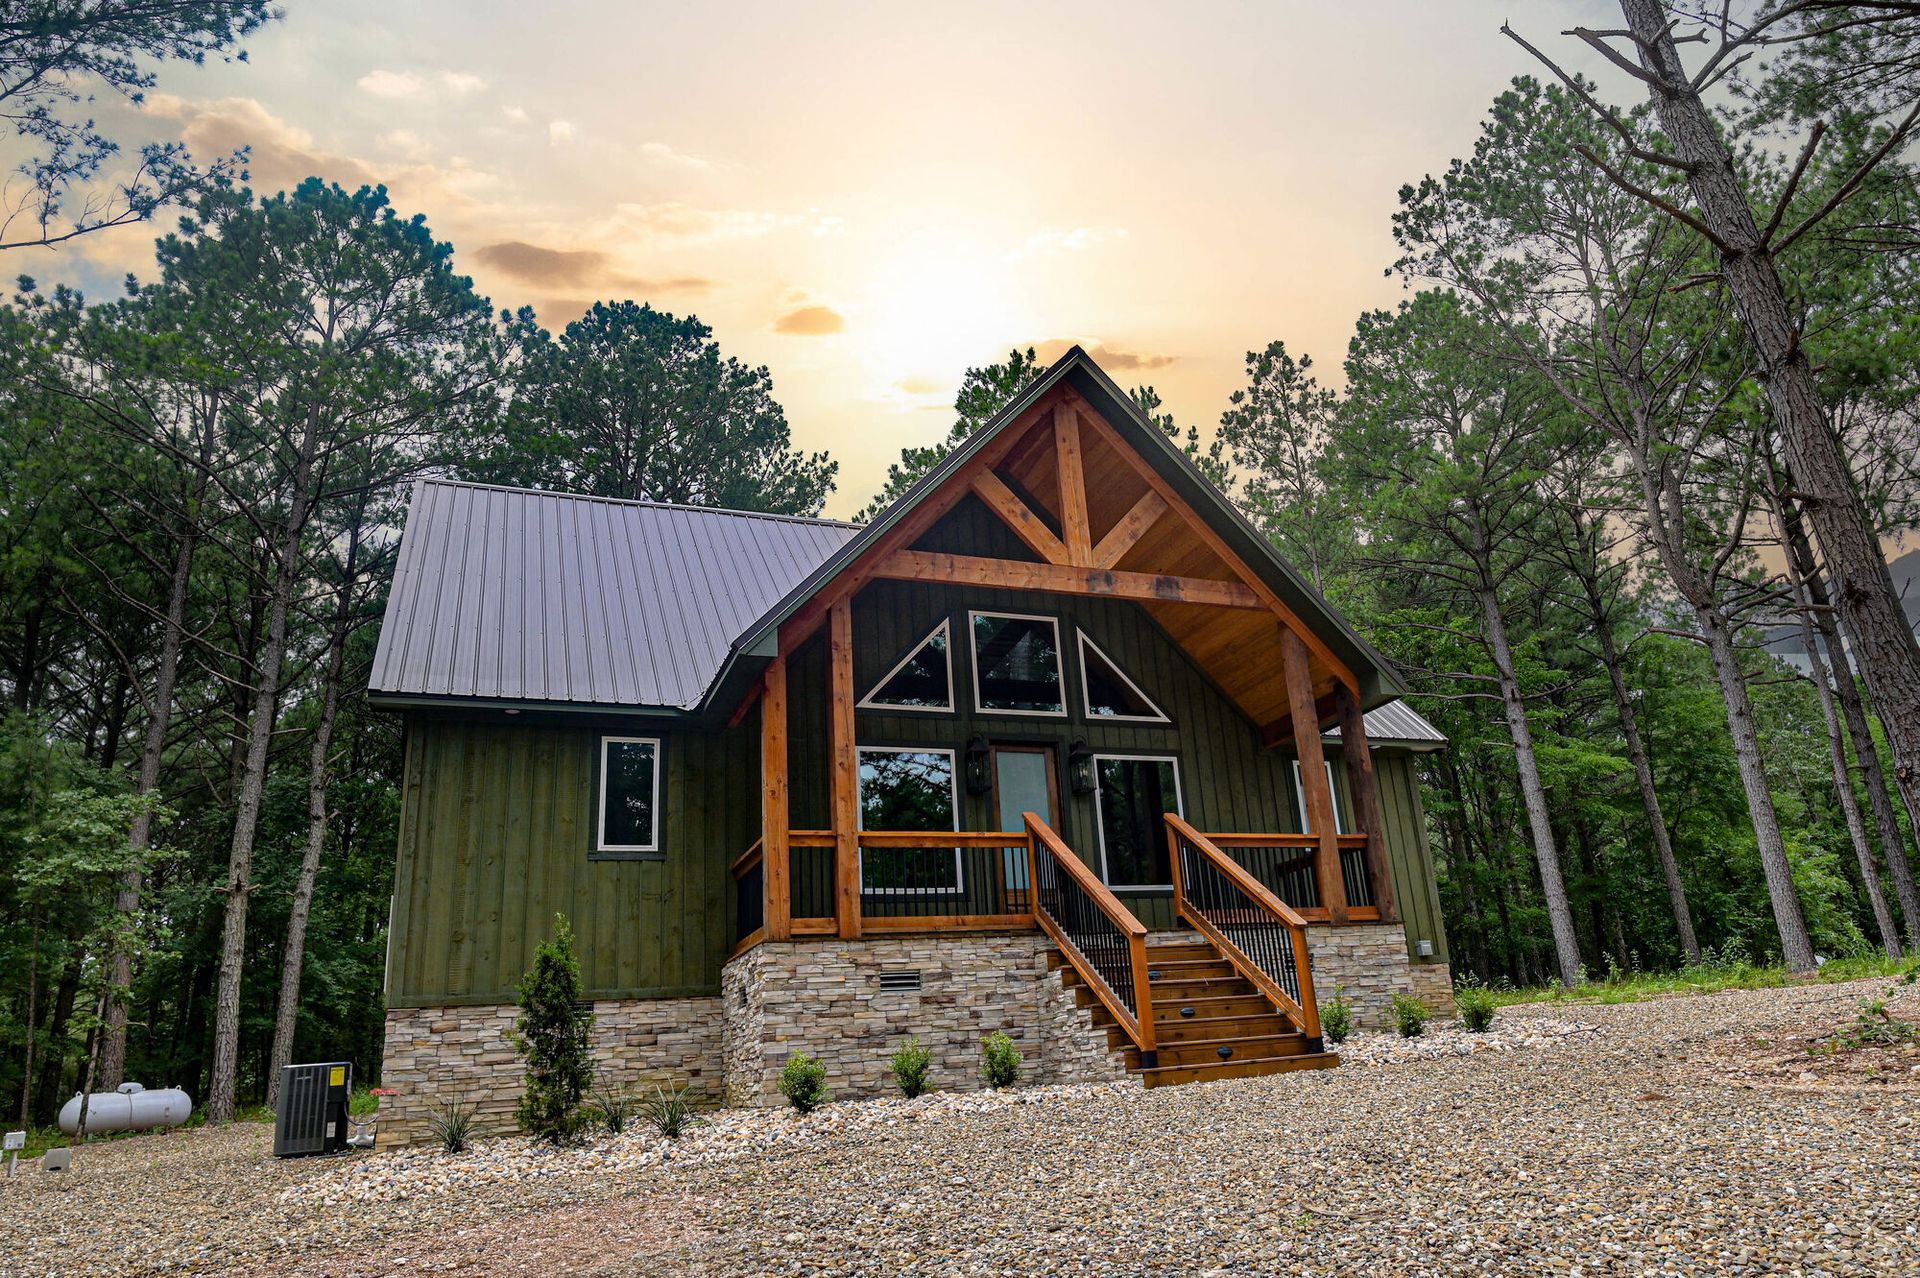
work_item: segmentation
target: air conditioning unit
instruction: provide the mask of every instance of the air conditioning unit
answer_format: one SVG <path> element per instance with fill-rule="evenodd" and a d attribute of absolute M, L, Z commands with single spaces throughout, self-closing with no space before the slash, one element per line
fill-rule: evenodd
<path fill-rule="evenodd" d="M 289 1065 L 283 1068 L 275 1126 L 274 1153 L 278 1158 L 338 1153 L 347 1150 L 352 1068 L 350 1061 Z"/>

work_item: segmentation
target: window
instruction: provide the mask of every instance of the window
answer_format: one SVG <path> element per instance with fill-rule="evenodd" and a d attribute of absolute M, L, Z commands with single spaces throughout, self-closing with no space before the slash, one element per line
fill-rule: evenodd
<path fill-rule="evenodd" d="M 1062 687 L 1060 643 L 1057 623 L 1052 617 L 974 612 L 970 616 L 976 708 L 983 713 L 1064 716 L 1066 712 Z"/>
<path fill-rule="evenodd" d="M 861 830 L 950 832 L 959 828 L 954 751 L 947 749 L 864 747 L 859 750 L 859 823 Z M 861 891 L 869 893 L 954 893 L 961 889 L 960 850 L 954 846 L 933 846 L 926 848 L 861 848 Z"/>
<path fill-rule="evenodd" d="M 1170 890 L 1172 886 L 1168 844 L 1163 817 L 1167 812 L 1182 813 L 1177 764 L 1171 757 L 1095 755 L 1096 806 L 1105 881 L 1115 888 Z"/>
<path fill-rule="evenodd" d="M 599 804 L 596 850 L 605 853 L 656 853 L 659 849 L 658 824 L 659 802 L 659 739 L 603 737 L 601 741 Z"/>
<path fill-rule="evenodd" d="M 1083 695 L 1088 717 L 1162 723 L 1168 722 L 1167 717 L 1125 673 L 1082 631 L 1079 635 Z"/>
<path fill-rule="evenodd" d="M 954 707 L 949 643 L 950 623 L 943 619 L 936 628 L 902 657 L 858 704 L 865 708 L 953 711 Z"/>
<path fill-rule="evenodd" d="M 1351 833 L 1348 820 L 1342 807 L 1340 791 L 1335 778 L 1333 762 L 1325 759 L 1324 763 L 1334 814 L 1335 832 L 1342 835 Z M 1300 814 L 1301 833 L 1312 833 L 1308 802 L 1304 790 L 1302 770 L 1299 761 L 1295 759 L 1292 763 L 1292 772 L 1296 795 L 1297 809 Z"/>

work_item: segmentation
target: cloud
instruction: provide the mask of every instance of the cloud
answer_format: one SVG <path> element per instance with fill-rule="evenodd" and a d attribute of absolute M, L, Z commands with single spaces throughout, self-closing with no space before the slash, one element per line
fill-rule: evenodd
<path fill-rule="evenodd" d="M 417 98 L 425 92 L 426 86 L 420 78 L 412 73 L 375 69 L 360 78 L 357 83 L 360 89 L 375 96 L 390 99 L 402 99 Z"/>
<path fill-rule="evenodd" d="M 441 84 L 454 95 L 464 97 L 480 91 L 486 87 L 486 81 L 474 73 L 449 70 L 443 70 L 439 77 Z"/>
<path fill-rule="evenodd" d="M 1104 368 L 1110 371 L 1147 371 L 1164 368 L 1178 361 L 1179 357 L 1171 354 L 1138 352 L 1110 346 L 1097 340 L 1050 339 L 1032 344 L 1039 358 L 1044 362 L 1053 362 L 1076 344 L 1082 346 L 1091 357 Z"/>
<path fill-rule="evenodd" d="M 755 237 L 786 229 L 803 229 L 819 235 L 838 220 L 813 213 L 801 214 L 729 209 L 706 209 L 675 200 L 649 204 L 629 203 L 618 205 L 614 216 L 604 228 L 604 235 L 696 241 L 712 241 Z"/>
<path fill-rule="evenodd" d="M 411 159 L 424 159 L 428 149 L 422 139 L 411 131 L 403 129 L 397 129 L 381 135 L 376 140 L 383 150 Z"/>
<path fill-rule="evenodd" d="M 677 292 L 688 293 L 706 292 L 714 285 L 712 279 L 690 275 L 652 278 L 632 275 L 620 269 L 612 253 L 597 249 L 555 249 L 517 240 L 508 240 L 484 245 L 473 253 L 477 262 L 522 283 L 542 288 L 607 288 L 612 291 L 643 295 Z"/>
<path fill-rule="evenodd" d="M 783 334 L 803 336 L 820 336 L 845 332 L 846 322 L 842 315 L 830 307 L 823 305 L 811 305 L 798 308 L 780 316 L 773 325 L 774 331 Z"/>
<path fill-rule="evenodd" d="M 942 409 L 951 405 L 954 388 L 952 380 L 925 374 L 911 374 L 858 397 L 864 401 L 894 412 L 922 412 Z"/>
<path fill-rule="evenodd" d="M 502 107 L 502 113 L 506 119 L 515 124 L 523 124 L 527 122 L 529 117 L 527 111 L 522 107 L 515 105 L 508 105 Z"/>
<path fill-rule="evenodd" d="M 1125 228 L 1114 226 L 1083 226 L 1067 228 L 1054 227 L 1042 229 L 1029 236 L 1022 246 L 1008 255 L 1009 260 L 1020 260 L 1082 251 L 1124 240 L 1130 235 Z"/>
<path fill-rule="evenodd" d="M 562 145 L 572 142 L 576 136 L 575 126 L 571 122 L 564 120 L 553 120 L 548 123 L 548 134 L 550 143 L 556 145 Z"/>
<path fill-rule="evenodd" d="M 648 160 L 662 165 L 709 172 L 719 167 L 715 161 L 696 154 L 680 151 L 666 143 L 658 141 L 647 141 L 640 146 L 640 154 Z"/>

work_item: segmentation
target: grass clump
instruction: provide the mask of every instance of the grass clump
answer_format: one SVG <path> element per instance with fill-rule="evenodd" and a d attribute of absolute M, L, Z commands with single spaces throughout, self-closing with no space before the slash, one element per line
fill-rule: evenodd
<path fill-rule="evenodd" d="M 1022 1067 L 1022 1055 L 1012 1039 L 1003 1032 L 997 1031 L 987 1036 L 983 1043 L 982 1064 L 983 1076 L 989 1087 L 997 1090 L 1012 1086 L 1019 1080 Z"/>
<path fill-rule="evenodd" d="M 609 1134 L 621 1134 L 629 1124 L 638 1105 L 638 1099 L 623 1088 L 618 1089 L 596 1088 L 591 1092 L 591 1110 L 600 1127 Z"/>
<path fill-rule="evenodd" d="M 1780 988 L 1815 980 L 1824 983 L 1839 983 L 1875 977 L 1901 977 L 1905 963 L 1878 953 L 1847 954 L 1824 962 L 1813 978 L 1797 976 L 1780 965 L 1756 963 L 1737 939 L 1718 951 L 1706 950 L 1699 961 L 1668 972 L 1615 969 L 1605 981 L 1584 981 L 1570 989 L 1558 985 L 1491 988 L 1496 1006 L 1539 1002 L 1612 1005 L 1666 997 L 1720 992 L 1724 990 Z"/>
<path fill-rule="evenodd" d="M 662 1086 L 656 1084 L 652 1094 L 638 1102 L 639 1112 L 658 1134 L 669 1140 L 677 1140 L 699 1122 L 694 1094 L 690 1088 L 678 1085 Z"/>
<path fill-rule="evenodd" d="M 1353 1030 L 1353 1011 L 1351 1003 L 1345 996 L 1344 987 L 1336 987 L 1330 1000 L 1319 1009 L 1323 1036 L 1327 1041 L 1337 1044 L 1345 1042 Z"/>
<path fill-rule="evenodd" d="M 826 1085 L 826 1068 L 819 1061 L 803 1052 L 798 1052 L 791 1057 L 783 1069 L 779 1081 L 779 1089 L 795 1110 L 802 1114 L 809 1114 L 831 1098 Z"/>
<path fill-rule="evenodd" d="M 439 1112 L 429 1115 L 426 1121 L 429 1130 L 439 1147 L 446 1153 L 461 1153 L 468 1149 L 475 1133 L 477 1106 L 448 1101 L 444 1103 Z"/>
<path fill-rule="evenodd" d="M 896 1084 L 907 1099 L 917 1098 L 926 1092 L 931 1063 L 931 1052 L 915 1037 L 911 1037 L 890 1058 L 890 1070 Z"/>
<path fill-rule="evenodd" d="M 1455 988 L 1455 1004 L 1460 1023 L 1470 1033 L 1484 1033 L 1489 1029 L 1495 1017 L 1497 1005 L 1491 992 L 1479 982 L 1470 979 L 1461 981 Z"/>
<path fill-rule="evenodd" d="M 1392 1013 L 1397 1031 L 1402 1038 L 1415 1038 L 1423 1035 L 1427 1024 L 1432 1018 L 1432 1011 L 1425 1002 L 1412 995 L 1397 993 L 1392 996 Z"/>

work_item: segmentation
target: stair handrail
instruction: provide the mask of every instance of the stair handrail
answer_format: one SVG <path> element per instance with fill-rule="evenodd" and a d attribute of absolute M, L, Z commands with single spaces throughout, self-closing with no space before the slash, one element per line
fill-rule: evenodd
<path fill-rule="evenodd" d="M 1297 1021 L 1307 1039 L 1319 1042 L 1322 1032 L 1310 967 L 1306 920 L 1212 841 L 1177 814 L 1167 813 L 1166 818 L 1176 913 L 1213 942 L 1236 970 Z M 1270 972 L 1190 899 L 1183 864 L 1183 848 L 1189 848 L 1220 873 L 1254 910 L 1267 915 L 1288 932 L 1288 953 L 1285 961 L 1299 993 L 1296 999 L 1283 985 L 1278 972 Z"/>
<path fill-rule="evenodd" d="M 1150 1067 L 1157 1063 L 1157 1046 L 1150 977 L 1146 951 L 1147 928 L 1036 813 L 1024 812 L 1023 819 L 1028 837 L 1029 879 L 1034 919 L 1140 1050 L 1143 1066 Z M 1055 918 L 1045 905 L 1040 870 L 1043 850 L 1070 882 L 1096 906 L 1126 939 L 1129 974 L 1134 1003 L 1132 1008 L 1067 929 L 1065 921 Z"/>

